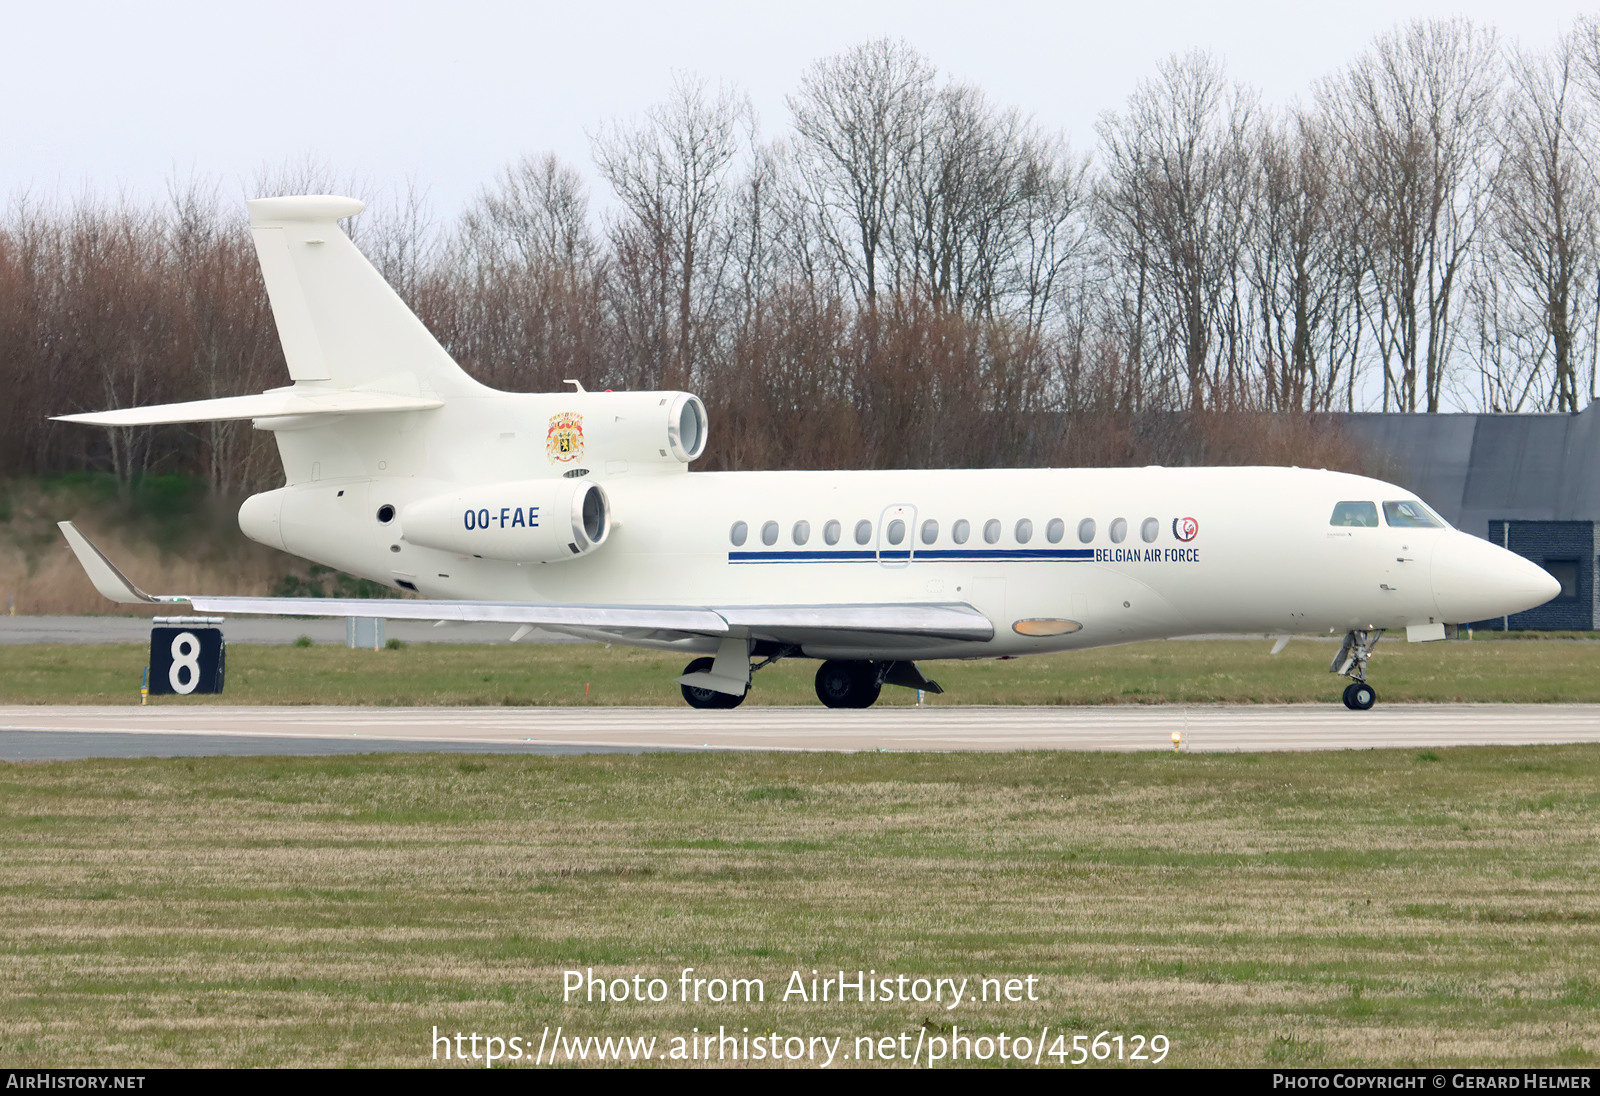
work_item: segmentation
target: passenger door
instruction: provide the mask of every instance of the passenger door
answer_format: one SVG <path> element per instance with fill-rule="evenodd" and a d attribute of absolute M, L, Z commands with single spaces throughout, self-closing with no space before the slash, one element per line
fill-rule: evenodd
<path fill-rule="evenodd" d="M 906 567 L 914 556 L 916 532 L 915 528 L 916 510 L 914 506 L 902 504 L 887 507 L 880 516 L 877 532 L 877 556 L 879 564 L 886 567 Z"/>

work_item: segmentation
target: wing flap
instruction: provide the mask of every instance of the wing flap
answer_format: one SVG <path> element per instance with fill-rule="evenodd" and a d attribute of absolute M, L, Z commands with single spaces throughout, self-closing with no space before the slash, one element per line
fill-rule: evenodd
<path fill-rule="evenodd" d="M 716 607 L 716 611 L 732 626 L 760 634 L 808 636 L 817 633 L 864 633 L 932 639 L 987 641 L 995 635 L 992 622 L 972 606 L 964 603 L 884 603 L 784 606 Z"/>
<path fill-rule="evenodd" d="M 722 636 L 728 632 L 727 622 L 714 611 L 700 608 L 425 600 L 193 596 L 186 598 L 198 612 L 325 617 L 367 617 L 468 622 L 497 622 L 555 627 L 664 630 Z"/>

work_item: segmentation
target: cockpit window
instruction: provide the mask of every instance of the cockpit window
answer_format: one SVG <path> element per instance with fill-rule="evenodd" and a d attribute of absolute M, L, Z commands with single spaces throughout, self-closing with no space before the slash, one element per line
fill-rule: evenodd
<path fill-rule="evenodd" d="M 1377 507 L 1372 501 L 1344 501 L 1335 505 L 1330 524 L 1337 527 L 1375 527 L 1379 526 Z"/>
<path fill-rule="evenodd" d="M 1401 501 L 1384 501 L 1383 506 L 1386 523 L 1391 527 L 1410 528 L 1444 528 L 1444 522 L 1431 512 L 1425 505 L 1415 500 L 1403 500 Z"/>

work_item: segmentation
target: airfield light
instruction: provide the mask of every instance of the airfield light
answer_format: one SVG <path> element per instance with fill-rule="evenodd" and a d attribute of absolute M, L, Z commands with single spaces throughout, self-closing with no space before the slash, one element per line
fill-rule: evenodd
<path fill-rule="evenodd" d="M 1174 730 L 1171 735 L 1174 752 L 1178 752 L 1182 749 L 1184 738 L 1183 730 Z"/>

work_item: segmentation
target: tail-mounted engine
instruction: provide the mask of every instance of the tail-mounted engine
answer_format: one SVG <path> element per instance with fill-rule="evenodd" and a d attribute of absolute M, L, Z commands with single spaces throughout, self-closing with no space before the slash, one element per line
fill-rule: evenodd
<path fill-rule="evenodd" d="M 707 415 L 702 401 L 691 393 L 650 391 L 642 392 L 577 392 L 559 395 L 535 394 L 520 397 L 544 433 L 543 460 L 535 462 L 558 475 L 649 470 L 682 470 L 703 453 L 707 439 Z"/>
<path fill-rule="evenodd" d="M 399 520 L 404 539 L 414 545 L 483 558 L 519 562 L 556 563 L 580 557 L 603 545 L 611 528 L 611 515 L 608 500 L 600 485 L 583 480 L 543 479 L 506 482 L 432 496 L 404 505 Z"/>

